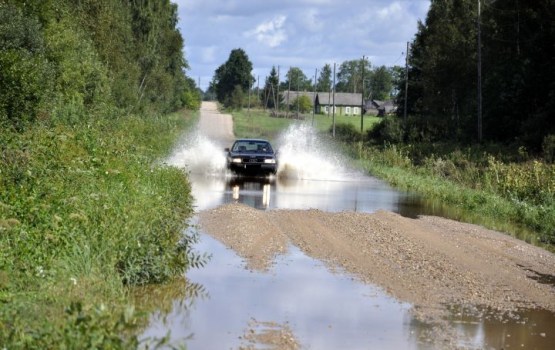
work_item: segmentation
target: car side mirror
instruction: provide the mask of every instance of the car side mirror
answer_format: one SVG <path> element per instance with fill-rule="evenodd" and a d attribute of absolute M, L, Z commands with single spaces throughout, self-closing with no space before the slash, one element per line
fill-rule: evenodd
<path fill-rule="evenodd" d="M 224 150 L 225 152 L 229 152 L 230 150 L 230 148 L 225 148 Z"/>

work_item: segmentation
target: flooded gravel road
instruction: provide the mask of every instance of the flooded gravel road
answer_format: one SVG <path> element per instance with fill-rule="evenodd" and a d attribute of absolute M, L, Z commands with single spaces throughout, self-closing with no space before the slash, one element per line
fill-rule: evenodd
<path fill-rule="evenodd" d="M 493 231 L 432 216 L 416 219 L 420 215 L 442 215 L 444 208 L 428 205 L 416 196 L 395 191 L 381 181 L 350 170 L 339 156 L 328 150 L 306 126 L 299 126 L 289 130 L 279 141 L 285 164 L 277 178 L 266 179 L 237 178 L 223 172 L 223 148 L 230 139 L 229 120 L 219 123 L 221 117 L 210 104 L 204 106 L 200 132 L 187 138 L 190 142 L 178 148 L 168 163 L 185 168 L 190 172 L 199 223 L 200 241 L 194 249 L 213 255 L 206 267 L 187 272 L 188 285 L 203 290 L 193 297 L 172 299 L 170 309 L 153 315 L 143 337 L 162 337 L 170 330 L 172 342 L 194 349 L 448 349 L 456 348 L 485 349 L 555 349 L 555 288 L 549 277 L 555 273 L 555 257 L 550 253 Z M 203 125 L 212 125 L 209 133 Z"/>

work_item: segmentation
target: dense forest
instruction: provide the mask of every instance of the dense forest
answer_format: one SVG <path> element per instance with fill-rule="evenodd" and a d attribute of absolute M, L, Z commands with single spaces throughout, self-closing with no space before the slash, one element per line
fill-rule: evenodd
<path fill-rule="evenodd" d="M 536 152 L 550 145 L 545 143 L 554 142 L 555 129 L 555 0 L 526 0 L 482 1 L 479 16 L 477 0 L 436 0 L 431 2 L 431 7 L 424 23 L 420 23 L 415 39 L 412 43 L 409 60 L 407 112 L 410 117 L 409 136 L 415 141 L 458 140 L 463 142 L 484 141 L 489 142 L 516 143 Z M 404 115 L 404 81 L 399 87 L 399 116 Z M 482 100 L 482 127 L 479 126 L 479 94 Z M 478 72 L 481 68 L 481 95 L 479 89 Z M 479 58 L 478 42 L 479 38 L 481 53 Z"/>
<path fill-rule="evenodd" d="M 40 120 L 89 118 L 93 114 L 113 113 L 117 110 L 123 112 L 167 112 L 186 106 L 193 107 L 198 99 L 198 93 L 193 80 L 185 76 L 184 71 L 188 66 L 183 54 L 183 39 L 176 27 L 177 19 L 177 6 L 169 1 L 85 0 L 76 1 L 64 0 L 1 0 L 0 5 L 0 120 L 1 126 L 20 130 L 30 123 Z"/>
<path fill-rule="evenodd" d="M 138 286 L 173 282 L 181 284 L 185 269 L 201 264 L 201 259 L 190 251 L 195 236 L 183 234 L 192 211 L 192 200 L 187 174 L 160 161 L 169 154 L 176 141 L 195 122 L 195 110 L 200 106 L 200 94 L 192 79 L 186 76 L 187 63 L 183 55 L 184 41 L 177 27 L 177 6 L 168 0 L 0 0 L 0 349 L 134 349 L 138 347 L 137 329 L 144 323 L 152 305 L 134 302 L 131 291 Z M 158 300 L 156 307 L 165 307 Z"/>

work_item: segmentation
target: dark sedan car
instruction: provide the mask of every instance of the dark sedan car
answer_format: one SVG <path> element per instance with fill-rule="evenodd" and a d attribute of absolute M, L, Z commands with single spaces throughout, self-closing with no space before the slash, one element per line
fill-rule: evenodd
<path fill-rule="evenodd" d="M 273 149 L 271 145 L 268 141 L 259 139 L 237 139 L 231 148 L 226 148 L 227 156 L 227 168 L 236 173 L 257 175 L 274 174 L 276 173 L 278 168 L 277 153 Z"/>

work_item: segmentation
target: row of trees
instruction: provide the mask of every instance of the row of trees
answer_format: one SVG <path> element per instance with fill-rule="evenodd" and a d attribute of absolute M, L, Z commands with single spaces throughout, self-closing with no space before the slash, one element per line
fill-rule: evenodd
<path fill-rule="evenodd" d="M 78 118 L 96 111 L 116 108 L 126 111 L 166 112 L 185 106 L 194 107 L 199 104 L 200 95 L 193 80 L 187 77 L 183 71 L 188 67 L 183 55 L 183 40 L 177 28 L 177 6 L 168 0 L 159 1 L 137 0 L 30 0 L 26 1 L 10 0 L 0 0 L 0 123 L 4 126 L 21 129 L 38 118 Z"/>
<path fill-rule="evenodd" d="M 364 74 L 364 91 L 368 98 L 383 100 L 391 99 L 396 93 L 394 88 L 401 77 L 402 68 L 398 67 L 389 67 L 382 66 L 373 68 L 369 60 L 346 60 L 337 69 L 335 91 L 340 92 L 347 92 L 360 93 L 362 89 L 362 78 Z M 257 81 L 251 74 L 253 66 L 244 50 L 240 49 L 234 49 L 226 62 L 216 70 L 207 94 L 213 94 L 223 104 L 230 107 L 240 107 L 245 96 Z M 274 65 L 265 80 L 263 89 L 259 95 L 262 105 L 271 108 L 275 107 L 278 92 L 287 90 L 300 91 L 310 91 L 327 92 L 331 90 L 334 81 L 332 68 L 329 63 L 320 69 L 315 85 L 312 78 L 308 78 L 299 67 L 290 67 L 282 80 L 278 71 Z"/>
<path fill-rule="evenodd" d="M 480 106 L 479 101 L 478 66 L 481 61 L 483 139 L 489 141 L 521 143 L 533 149 L 539 149 L 546 136 L 555 133 L 555 42 L 555 2 L 551 0 L 533 0 L 481 1 L 481 17 L 478 16 L 478 2 L 474 0 L 432 1 L 425 23 L 420 23 L 409 57 L 409 86 L 407 104 L 407 112 L 419 134 L 431 139 L 457 138 L 464 143 L 479 139 L 478 124 Z M 402 116 L 404 103 L 404 85 L 400 84 L 398 102 Z M 480 29 L 482 60 L 478 56 L 478 27 Z"/>

